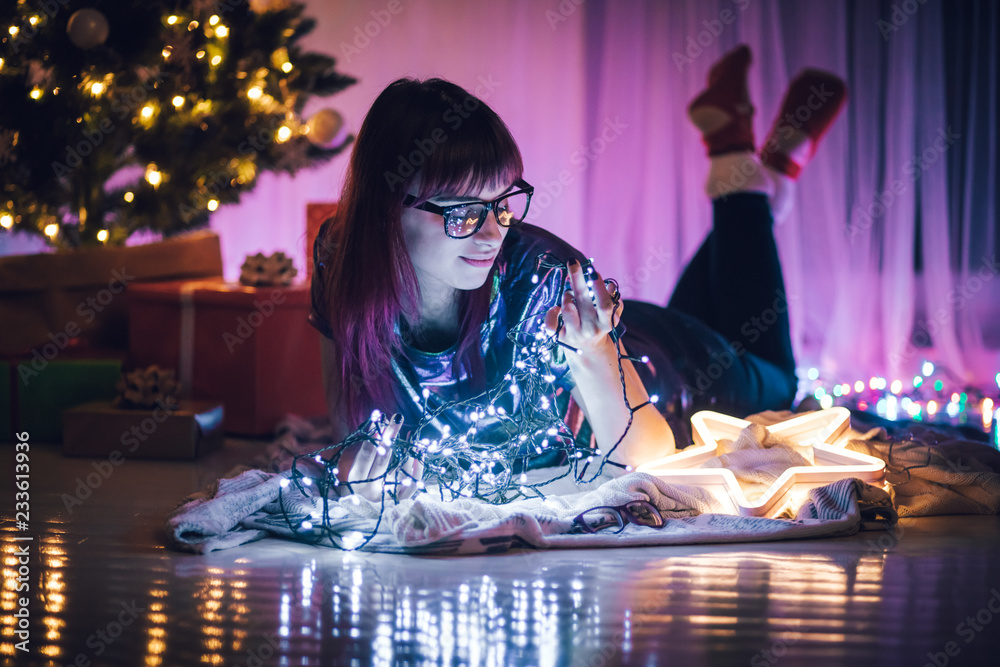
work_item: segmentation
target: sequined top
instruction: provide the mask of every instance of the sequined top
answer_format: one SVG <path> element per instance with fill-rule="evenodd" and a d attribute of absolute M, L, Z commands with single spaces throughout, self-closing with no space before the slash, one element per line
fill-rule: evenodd
<path fill-rule="evenodd" d="M 487 373 L 487 387 L 495 387 L 514 366 L 518 347 L 506 334 L 521 322 L 519 340 L 543 328 L 545 315 L 552 306 L 559 305 L 567 279 L 565 263 L 572 259 L 585 263 L 586 257 L 572 246 L 544 229 L 525 223 L 510 229 L 491 273 L 493 284 L 488 317 L 481 327 L 481 349 Z M 403 357 L 393 361 L 393 369 L 403 391 L 411 399 L 397 409 L 404 416 L 404 425 L 419 421 L 425 400 L 433 407 L 469 398 L 465 375 L 456 378 L 451 370 L 457 345 L 441 352 L 427 352 L 403 343 Z M 656 372 L 637 363 L 637 369 L 650 393 L 659 390 L 664 399 L 658 406 L 669 418 L 681 383 L 673 375 L 662 350 L 655 350 L 656 336 L 649 332 L 631 341 L 631 332 L 623 337 L 626 351 L 635 356 L 653 352 L 659 365 Z M 552 390 L 558 414 L 565 419 L 579 442 L 591 440 L 591 431 L 580 413 L 571 409 L 570 391 L 575 385 L 562 347 L 557 347 L 549 363 L 553 377 Z M 312 283 L 313 306 L 309 321 L 324 335 L 331 336 L 323 293 L 323 263 L 314 247 L 315 272 Z M 446 425 L 453 434 L 463 432 L 470 426 L 465 409 L 441 412 L 431 424 L 441 433 Z M 488 418 L 479 420 L 477 442 L 490 442 L 503 435 L 499 428 L 491 432 Z M 630 310 L 639 310 L 634 322 L 640 329 L 646 311 L 629 306 L 641 303 L 625 301 L 623 331 L 631 329 Z M 668 419 L 676 435 L 680 435 L 675 419 Z M 430 396 L 424 399 L 423 389 L 429 390 Z M 540 257 L 555 261 L 539 262 Z"/>

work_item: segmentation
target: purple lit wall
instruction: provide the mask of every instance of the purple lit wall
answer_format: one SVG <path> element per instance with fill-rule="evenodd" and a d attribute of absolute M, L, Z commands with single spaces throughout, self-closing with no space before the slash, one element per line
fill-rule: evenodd
<path fill-rule="evenodd" d="M 603 275 L 620 279 L 628 296 L 664 304 L 684 265 L 710 229 L 710 205 L 702 190 L 708 165 L 699 137 L 685 116 L 685 106 L 702 87 L 710 65 L 720 54 L 745 41 L 755 52 L 750 81 L 757 141 L 763 141 L 789 80 L 806 65 L 829 70 L 848 80 L 852 99 L 800 180 L 792 216 L 775 231 L 785 270 L 796 351 L 802 365 L 817 365 L 846 380 L 879 374 L 911 377 L 925 357 L 935 358 L 966 380 L 988 385 L 1000 366 L 1000 280 L 996 280 L 997 164 L 998 9 L 992 2 L 914 3 L 909 14 L 879 2 L 777 2 L 773 0 L 698 0 L 611 2 L 565 0 L 474 2 L 455 0 L 379 0 L 347 2 L 310 1 L 306 12 L 319 21 L 306 46 L 336 56 L 339 70 L 360 80 L 340 95 L 312 102 L 305 115 L 327 106 L 337 109 L 355 131 L 374 97 L 391 81 L 402 76 L 447 78 L 481 95 L 509 124 L 524 154 L 527 180 L 536 186 L 535 220 L 593 256 Z M 294 177 L 266 175 L 242 204 L 218 210 L 211 225 L 221 234 L 227 276 L 234 279 L 245 253 L 285 250 L 303 267 L 306 202 L 336 200 L 348 161 L 346 153 L 322 168 Z M 909 342 L 931 328 L 934 349 L 916 348 Z"/>

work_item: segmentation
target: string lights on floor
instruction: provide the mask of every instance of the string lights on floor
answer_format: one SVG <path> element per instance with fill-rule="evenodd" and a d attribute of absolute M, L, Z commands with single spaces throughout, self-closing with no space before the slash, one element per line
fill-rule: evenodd
<path fill-rule="evenodd" d="M 636 407 L 628 404 L 623 361 L 646 362 L 620 354 L 620 295 L 615 280 L 604 280 L 612 290 L 612 338 L 616 345 L 622 394 L 631 416 L 620 438 L 606 451 L 578 442 L 558 412 L 552 389 L 556 379 L 551 366 L 559 347 L 571 355 L 583 353 L 559 339 L 563 329 L 562 319 L 554 333 L 541 326 L 536 316 L 521 321 L 506 334 L 515 346 L 515 362 L 502 381 L 478 395 L 462 401 L 435 404 L 430 390 L 423 389 L 420 420 L 405 436 L 397 436 L 398 424 L 376 409 L 367 422 L 342 442 L 296 457 L 282 486 L 314 500 L 314 508 L 306 515 L 288 511 L 283 494 L 278 494 L 287 525 L 305 540 L 351 550 L 363 548 L 377 533 L 388 501 L 395 503 L 413 485 L 420 494 L 433 487 L 442 502 L 471 497 L 495 505 L 526 498 L 545 498 L 544 487 L 570 476 L 579 483 L 592 482 L 610 465 L 630 471 L 632 467 L 610 460 L 631 427 L 634 412 L 656 401 L 656 397 Z M 347 539 L 331 526 L 331 512 L 342 496 L 349 495 L 360 505 L 354 485 L 376 483 L 382 487 L 379 517 L 372 533 Z M 341 458 L 365 443 L 372 443 L 378 454 L 391 456 L 385 473 L 353 482 L 342 481 Z M 530 481 L 522 468 L 527 457 L 556 453 L 563 462 L 548 469 L 553 472 L 547 479 Z M 459 433 L 433 425 L 441 413 L 466 414 L 470 427 Z M 535 270 L 558 268 L 568 275 L 567 263 L 547 253 L 538 257 Z M 424 473 L 419 480 L 402 465 L 411 459 L 421 462 Z M 592 300 L 594 273 L 592 260 L 582 265 Z"/>

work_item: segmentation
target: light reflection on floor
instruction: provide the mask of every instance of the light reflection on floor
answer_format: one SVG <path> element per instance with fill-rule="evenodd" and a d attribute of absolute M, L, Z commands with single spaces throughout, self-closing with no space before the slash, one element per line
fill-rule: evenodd
<path fill-rule="evenodd" d="M 32 493 L 31 659 L 16 651 L 17 544 L 8 521 L 2 534 L 3 574 L 0 662 L 5 665 L 246 665 L 573 665 L 676 664 L 923 664 L 953 640 L 959 652 L 948 665 L 981 664 L 1000 649 L 1000 613 L 967 641 L 955 628 L 987 607 L 1000 584 L 1000 520 L 996 517 L 945 517 L 903 522 L 901 530 L 826 540 L 734 545 L 534 552 L 452 559 L 349 553 L 272 540 L 200 557 L 165 550 L 160 532 L 164 515 L 182 495 L 199 488 L 216 474 L 210 464 L 128 462 L 70 514 L 62 497 L 91 462 L 62 458 L 55 449 L 40 449 L 33 459 Z M 3 489 L 4 518 L 14 498 Z M 993 606 L 1000 612 L 1000 592 Z"/>

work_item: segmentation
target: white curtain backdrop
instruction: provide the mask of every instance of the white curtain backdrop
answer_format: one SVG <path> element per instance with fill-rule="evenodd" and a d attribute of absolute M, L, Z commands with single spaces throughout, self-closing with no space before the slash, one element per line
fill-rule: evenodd
<path fill-rule="evenodd" d="M 674 0 L 617 2 L 593 0 L 377 0 L 350 2 L 308 1 L 306 13 L 319 21 L 306 46 L 336 56 L 339 70 L 360 79 L 358 84 L 333 97 L 312 102 L 306 113 L 328 106 L 339 110 L 355 131 L 376 94 L 397 77 L 443 77 L 482 94 L 511 128 L 524 154 L 527 180 L 536 186 L 533 219 L 594 257 L 604 276 L 619 278 L 627 296 L 664 304 L 683 268 L 711 226 L 711 208 L 702 190 L 708 165 L 698 134 L 686 119 L 685 106 L 703 86 L 709 66 L 726 51 L 745 41 L 755 53 L 749 76 L 757 141 L 762 143 L 789 81 L 802 67 L 819 67 L 847 79 L 850 101 L 800 179 L 794 211 L 776 233 L 786 279 L 796 353 L 802 366 L 818 366 L 833 379 L 850 381 L 880 374 L 891 379 L 912 377 L 926 357 L 938 361 L 964 380 L 986 386 L 1000 367 L 1000 280 L 996 280 L 997 170 L 998 8 L 992 0 L 944 4 L 939 0 L 868 1 Z M 285 249 L 304 267 L 305 203 L 337 199 L 347 163 L 346 153 L 323 167 L 294 177 L 266 175 L 242 204 L 218 210 L 211 224 L 221 235 L 227 276 L 235 278 L 244 254 Z"/>

